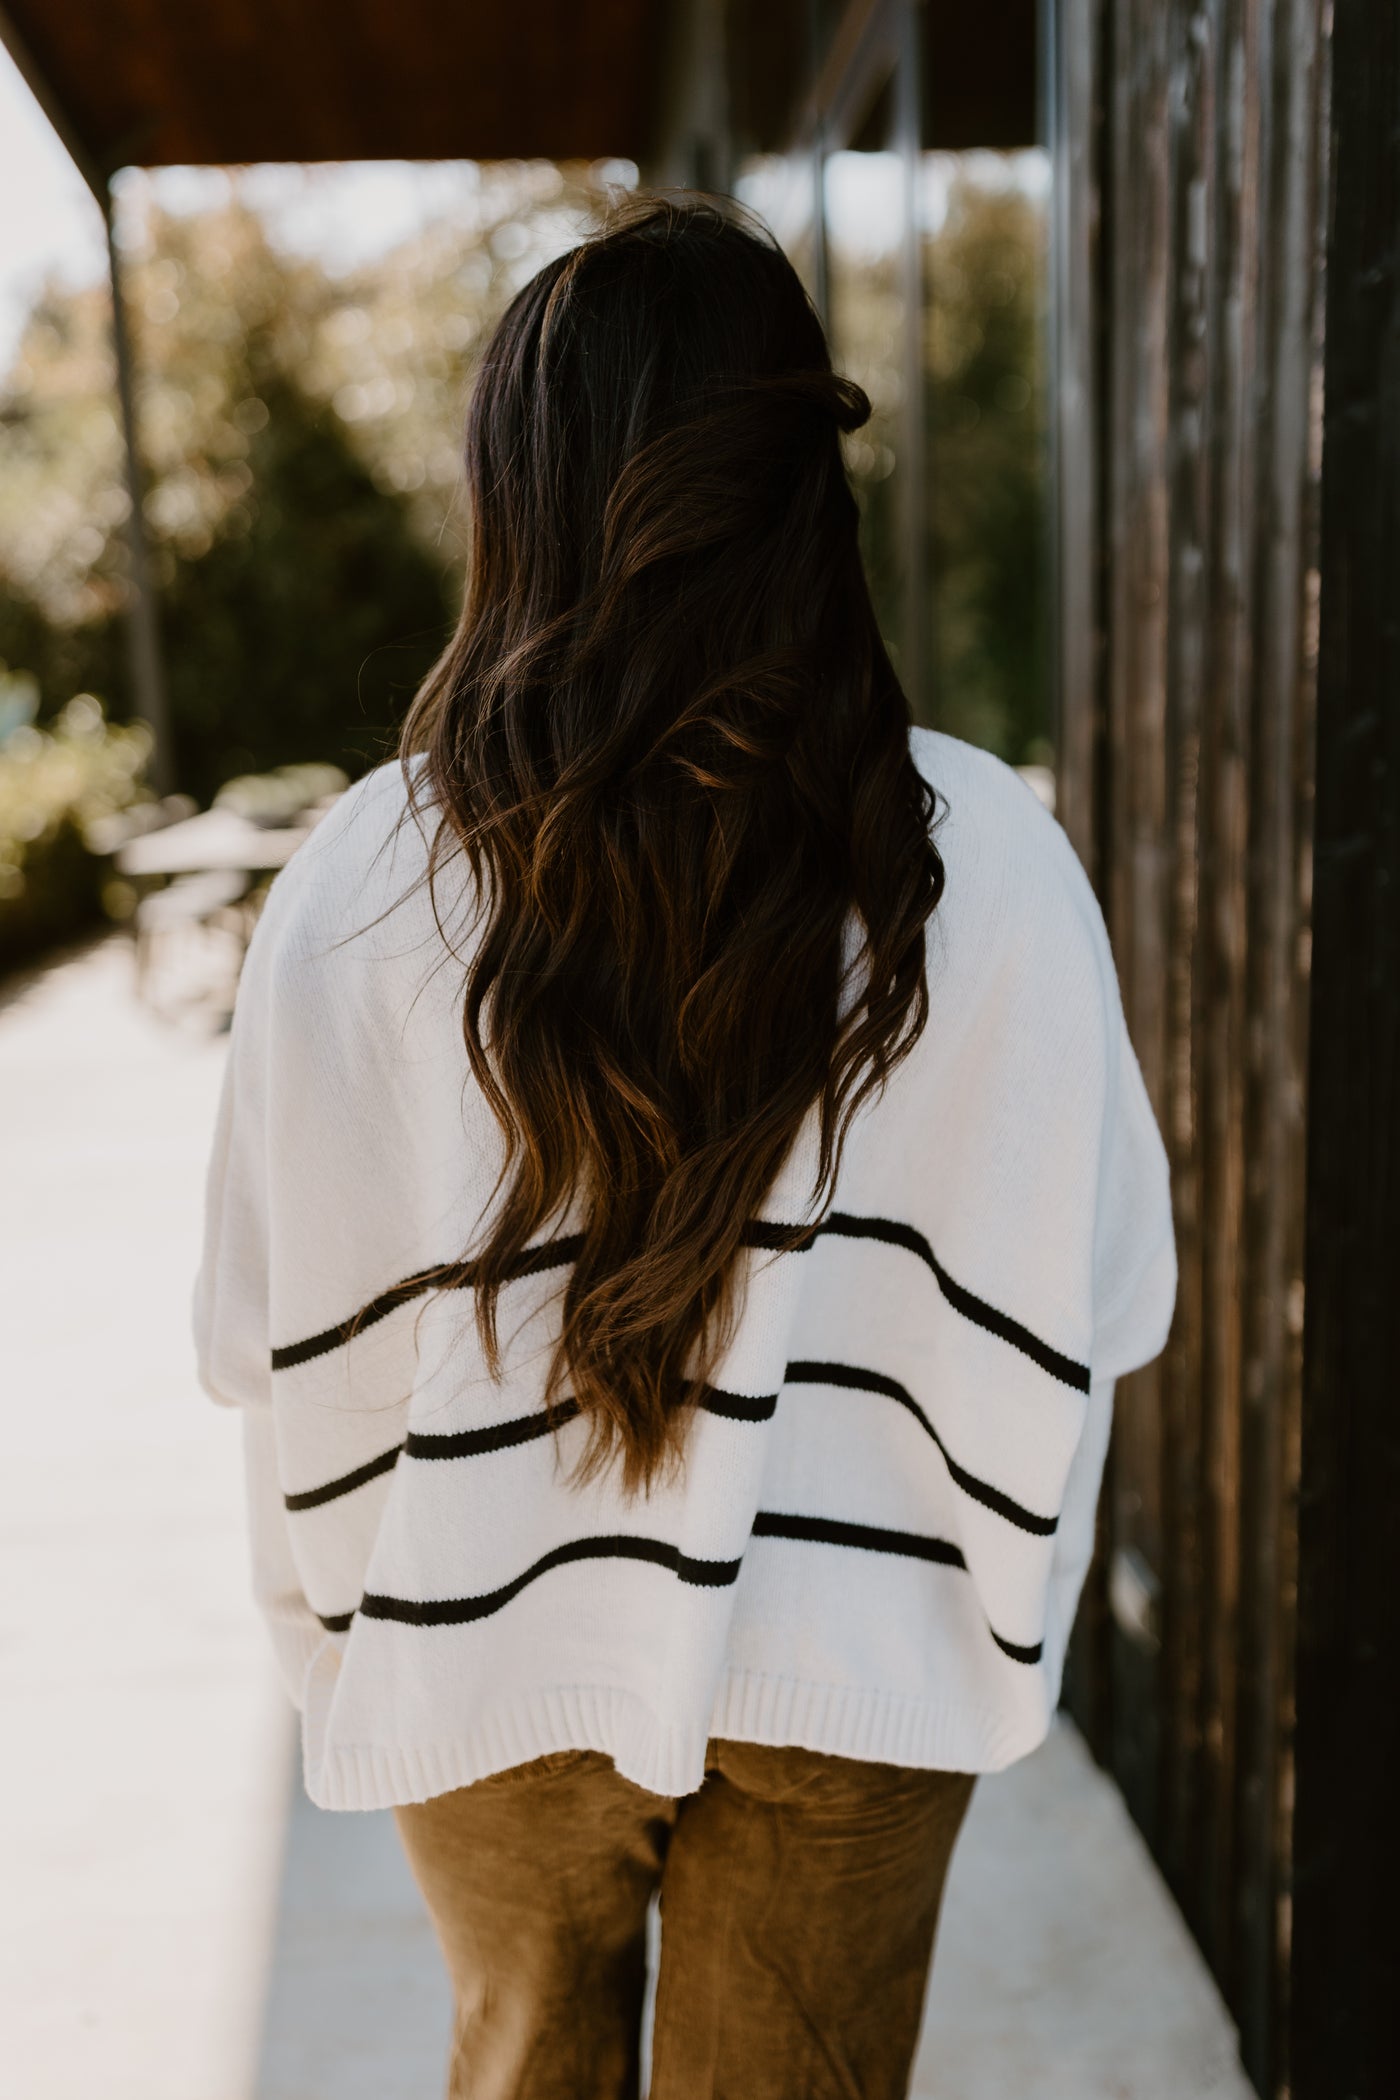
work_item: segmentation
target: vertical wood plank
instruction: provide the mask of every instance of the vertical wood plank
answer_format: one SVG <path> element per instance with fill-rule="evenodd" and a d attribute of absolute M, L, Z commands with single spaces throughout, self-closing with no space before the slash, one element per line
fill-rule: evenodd
<path fill-rule="evenodd" d="M 1052 732 L 1056 755 L 1056 812 L 1097 887 L 1102 887 L 1103 830 L 1102 815 L 1105 656 L 1101 519 L 1104 458 L 1101 410 L 1104 246 L 1101 221 L 1105 0 L 1048 0 L 1042 31 L 1045 125 L 1052 166 L 1049 329 L 1051 406 L 1050 627 L 1054 657 Z M 1110 1447 L 1098 1513 L 1094 1554 L 1086 1578 L 1066 1665 L 1065 1700 L 1095 1756 L 1106 1763 L 1111 1756 L 1112 1670 L 1107 1575 L 1115 1453 Z"/>
<path fill-rule="evenodd" d="M 1160 1651 L 1154 1655 L 1124 1629 L 1079 1642 L 1072 1701 L 1119 1780 L 1239 2018 L 1246 2063 L 1262 2093 L 1284 2089 L 1290 1887 L 1292 1638 L 1299 1403 L 1312 703 L 1316 668 L 1310 589 L 1316 532 L 1323 0 L 1102 0 L 1103 139 L 1095 165 L 1099 268 L 1062 276 L 1097 308 L 1060 323 L 1062 338 L 1094 345 L 1098 509 L 1059 497 L 1059 530 L 1098 535 L 1099 572 L 1082 544 L 1060 554 L 1061 619 L 1073 603 L 1097 610 L 1061 648 L 1065 813 L 1106 906 L 1131 1031 L 1171 1157 L 1180 1278 L 1176 1319 L 1161 1361 L 1121 1384 L 1103 1525 L 1108 1558 L 1130 1555 L 1160 1583 Z M 1076 238 L 1076 202 L 1059 199 L 1058 239 Z M 1061 146 L 1055 166 L 1083 185 L 1086 169 Z M 1102 628 L 1102 676 L 1083 670 Z M 1073 15 L 1062 5 L 1057 57 Z"/>
<path fill-rule="evenodd" d="M 1051 506 L 1052 636 L 1055 653 L 1053 700 L 1057 814 L 1091 877 L 1099 880 L 1098 767 L 1103 727 L 1103 625 L 1100 534 L 1099 332 L 1102 327 L 1100 201 L 1103 0 L 1059 0 L 1049 8 L 1045 34 L 1046 122 L 1052 169 L 1050 261 Z"/>
<path fill-rule="evenodd" d="M 1201 1767 L 1211 1746 L 1203 1731 L 1215 1683 L 1216 1622 L 1224 1605 L 1215 1494 L 1222 1470 L 1218 1379 L 1203 1358 L 1214 1308 L 1212 1146 L 1215 1107 L 1209 1031 L 1201 1025 L 1213 1003 L 1213 934 L 1220 898 L 1214 811 L 1219 723 L 1211 629 L 1217 530 L 1214 270 L 1216 242 L 1211 207 L 1218 190 L 1213 119 L 1217 41 L 1205 4 L 1171 10 L 1168 100 L 1170 450 L 1162 470 L 1169 513 L 1168 698 L 1163 733 L 1176 794 L 1169 945 L 1171 1071 L 1174 1079 L 1175 1180 L 1187 1225 L 1186 1304 L 1176 1326 L 1162 1397 L 1165 1610 L 1162 1703 L 1163 1812 L 1157 1847 L 1171 1884 L 1189 1909 L 1200 1888 L 1216 1794 Z"/>
<path fill-rule="evenodd" d="M 1394 7 L 1335 0 L 1331 57 L 1332 192 L 1329 217 L 1317 715 L 1299 1605 L 1293 2060 L 1296 2100 L 1379 2100 L 1396 2086 L 1395 1990 L 1400 1966 L 1400 1701 L 1394 1696 L 1400 1613 L 1395 1551 L 1400 1494 L 1400 705 L 1400 19 Z"/>
<path fill-rule="evenodd" d="M 1110 20 L 1107 165 L 1111 253 L 1108 291 L 1106 588 L 1107 654 L 1103 895 L 1120 974 L 1127 1020 L 1151 1096 L 1162 1110 L 1169 1083 L 1169 966 L 1167 924 L 1172 829 L 1167 774 L 1167 614 L 1170 586 L 1168 511 L 1170 238 L 1168 122 L 1171 14 L 1150 0 L 1114 0 Z M 1160 1386 L 1174 1371 L 1169 1359 L 1119 1382 L 1109 1540 L 1113 1553 L 1136 1552 L 1160 1580 L 1165 1562 Z M 1158 1836 L 1164 1659 L 1119 1636 L 1113 1644 L 1114 1767 L 1134 1813 L 1151 1839 Z M 1180 1157 L 1184 1150 L 1177 1102 L 1165 1114 L 1169 1147 Z M 1185 1296 L 1193 1293 L 1189 1223 L 1182 1256 Z"/>
<path fill-rule="evenodd" d="M 1246 874 L 1251 658 L 1245 551 L 1252 533 L 1255 438 L 1251 408 L 1256 312 L 1257 104 L 1250 46 L 1257 13 L 1237 0 L 1213 0 L 1190 17 L 1187 37 L 1202 56 L 1194 100 L 1202 155 L 1184 189 L 1184 264 L 1204 276 L 1202 315 L 1206 391 L 1201 487 L 1205 532 L 1202 800 L 1201 884 L 1204 897 L 1199 1004 L 1204 1260 L 1201 1351 L 1201 1486 L 1207 1614 L 1202 1628 L 1199 1805 L 1187 1828 L 1184 1882 L 1203 1946 L 1228 1990 L 1233 1982 L 1235 1951 L 1231 1933 L 1240 1594 L 1241 1433 L 1241 1290 L 1247 1252 L 1242 1241 L 1246 949 Z"/>
<path fill-rule="evenodd" d="M 1262 11 L 1250 58 L 1261 89 L 1258 125 L 1258 438 L 1251 610 L 1255 675 L 1251 698 L 1250 837 L 1267 845 L 1252 853 L 1248 876 L 1249 957 L 1241 1406 L 1241 1591 L 1232 1982 L 1244 2060 L 1265 2093 L 1286 2082 L 1298 1449 L 1301 1372 L 1305 1072 L 1307 1048 L 1309 868 L 1316 664 L 1315 574 L 1321 437 L 1314 409 L 1321 373 L 1324 161 L 1321 21 L 1314 0 L 1280 0 Z"/>

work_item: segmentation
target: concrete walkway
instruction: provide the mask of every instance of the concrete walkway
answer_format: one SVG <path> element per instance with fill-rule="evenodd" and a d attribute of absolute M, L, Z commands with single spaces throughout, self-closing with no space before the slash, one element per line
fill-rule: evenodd
<path fill-rule="evenodd" d="M 134 1004 L 126 943 L 97 943 L 0 997 L 0 1364 L 8 1463 L 0 1470 L 0 1798 L 0 2096 L 22 2100 L 438 2100 L 449 2010 L 433 1942 L 386 1816 L 324 1816 L 301 1796 L 292 1724 L 248 1597 L 237 1423 L 197 1393 L 186 1332 L 206 1152 L 223 1048 L 207 1022 L 157 1023 Z M 1248 2100 L 1229 2025 L 1213 1986 L 1116 1797 L 1068 1728 L 1032 1760 L 980 1787 L 953 1871 L 915 2092 L 927 2100 Z"/>

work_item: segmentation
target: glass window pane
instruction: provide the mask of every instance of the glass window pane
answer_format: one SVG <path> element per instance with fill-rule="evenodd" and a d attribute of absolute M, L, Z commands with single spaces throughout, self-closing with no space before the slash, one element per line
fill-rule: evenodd
<path fill-rule="evenodd" d="M 734 195 L 766 224 L 794 266 L 810 296 L 816 299 L 818 284 L 816 252 L 816 182 L 814 158 L 810 151 L 785 154 L 753 154 L 742 160 L 734 185 Z"/>
<path fill-rule="evenodd" d="M 906 464 L 901 458 L 906 394 L 904 240 L 905 183 L 901 156 L 882 140 L 867 151 L 856 148 L 829 153 L 822 169 L 827 261 L 827 321 L 835 367 L 865 389 L 873 407 L 869 423 L 846 440 L 847 463 L 861 511 L 863 549 L 879 624 L 895 668 L 907 684 L 910 674 L 906 622 L 909 612 Z"/>
<path fill-rule="evenodd" d="M 932 718 L 938 726 L 998 752 L 1013 763 L 1048 762 L 1050 707 L 1047 544 L 1048 506 L 1044 313 L 1047 293 L 1049 164 L 1044 152 L 924 152 L 919 169 L 917 212 L 921 256 L 925 458 L 924 657 L 932 690 Z"/>

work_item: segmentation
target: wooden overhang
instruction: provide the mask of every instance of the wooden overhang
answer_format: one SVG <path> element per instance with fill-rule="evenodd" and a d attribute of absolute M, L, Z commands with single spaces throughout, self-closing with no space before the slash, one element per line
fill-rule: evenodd
<path fill-rule="evenodd" d="M 98 191 L 117 166 L 389 159 L 628 158 L 643 166 L 667 143 L 658 136 L 668 38 L 686 9 L 677 0 L 391 0 L 28 0 L 0 0 L 0 33 L 80 168 Z M 928 7 L 924 17 L 924 137 L 943 147 L 1024 145 L 1036 136 L 1036 0 L 1004 0 L 1000 8 L 971 13 Z M 809 0 L 723 0 L 735 148 L 772 150 L 785 143 L 810 83 Z"/>
<path fill-rule="evenodd" d="M 0 0 L 0 33 L 88 180 L 103 180 L 116 166 L 378 159 L 645 158 L 652 143 L 665 8 L 647 0 L 464 0 L 451 7 L 432 0 L 109 0 Z"/>

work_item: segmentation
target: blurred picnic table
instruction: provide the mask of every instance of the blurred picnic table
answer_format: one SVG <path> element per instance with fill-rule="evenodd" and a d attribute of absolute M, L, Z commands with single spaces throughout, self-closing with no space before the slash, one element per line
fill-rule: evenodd
<path fill-rule="evenodd" d="M 241 874 L 249 877 L 281 869 L 324 813 L 318 806 L 286 824 L 273 825 L 259 824 L 231 809 L 216 807 L 128 839 L 114 856 L 117 870 L 126 877 L 181 876 L 199 873 Z"/>
<path fill-rule="evenodd" d="M 132 916 L 138 995 L 149 1003 L 155 955 L 163 937 L 215 927 L 234 938 L 236 969 L 240 968 L 267 886 L 261 879 L 282 869 L 337 798 L 333 791 L 281 821 L 258 820 L 233 807 L 219 805 L 166 822 L 174 797 L 152 821 L 113 844 L 113 866 L 139 893 Z"/>

